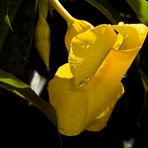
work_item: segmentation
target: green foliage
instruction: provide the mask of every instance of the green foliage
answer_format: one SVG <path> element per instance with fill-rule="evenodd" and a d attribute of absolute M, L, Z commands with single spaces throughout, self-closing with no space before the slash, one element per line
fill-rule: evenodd
<path fill-rule="evenodd" d="M 147 25 L 148 25 L 148 2 L 145 0 L 126 0 L 131 7 L 133 9 L 141 23 L 143 23 Z"/>
<path fill-rule="evenodd" d="M 7 0 L 0 0 L 0 51 L 1 53 L 1 49 L 4 43 L 5 39 L 6 38 L 9 31 L 9 28 L 11 28 L 10 22 L 14 22 L 13 21 L 20 6 L 23 0 L 15 0 L 11 1 Z M 7 17 L 8 16 L 10 17 Z"/>
<path fill-rule="evenodd" d="M 55 127 L 57 126 L 56 119 L 55 111 L 52 106 L 48 103 L 47 103 L 37 95 L 36 94 L 28 85 L 21 81 L 11 74 L 6 72 L 2 70 L 0 70 L 0 87 L 1 87 L 10 91 L 14 93 L 24 99 L 30 102 L 43 112 L 50 120 L 55 126 Z"/>
<path fill-rule="evenodd" d="M 0 68 L 9 72 L 13 74 L 20 79 L 24 79 L 24 78 L 29 57 L 32 44 L 33 35 L 34 31 L 34 27 L 35 9 L 35 0 L 30 0 L 32 1 L 26 0 L 27 1 L 19 0 L 12 0 L 14 1 L 10 1 L 8 14 L 10 19 L 10 22 L 13 22 L 12 25 L 14 31 L 12 32 L 6 24 L 7 23 L 1 22 L 0 27 Z"/>
<path fill-rule="evenodd" d="M 125 19 L 121 17 L 117 11 L 108 1 L 109 0 L 86 0 L 86 2 L 90 3 L 92 5 L 96 8 L 109 19 L 112 24 L 116 24 L 120 21 L 123 21 L 124 23 Z"/>

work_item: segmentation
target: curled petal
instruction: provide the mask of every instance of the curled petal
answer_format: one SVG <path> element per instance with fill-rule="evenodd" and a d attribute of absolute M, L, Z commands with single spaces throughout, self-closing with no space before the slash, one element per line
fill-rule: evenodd
<path fill-rule="evenodd" d="M 69 62 L 72 73 L 75 79 L 75 84 L 78 89 L 81 84 L 81 83 L 85 82 L 89 79 L 90 80 L 97 70 L 102 63 L 104 59 L 110 51 L 115 43 L 115 42 L 117 39 L 117 35 L 114 31 L 110 25 L 100 25 L 87 31 L 76 36 L 72 39 L 72 44 L 69 55 L 68 62 Z"/>

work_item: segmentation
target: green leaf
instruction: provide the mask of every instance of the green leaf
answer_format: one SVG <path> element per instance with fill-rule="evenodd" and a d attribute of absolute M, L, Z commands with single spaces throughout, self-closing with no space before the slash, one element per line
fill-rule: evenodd
<path fill-rule="evenodd" d="M 14 21 L 13 22 L 13 26 L 14 32 L 10 31 L 7 25 L 3 22 L 3 24 L 0 24 L 0 69 L 2 69 L 13 74 L 18 78 L 22 80 L 24 79 L 28 66 L 28 61 L 29 61 L 33 38 L 34 37 L 33 33 L 34 33 L 35 10 L 35 0 L 14 0 L 9 2 L 9 13 L 10 22 Z"/>
<path fill-rule="evenodd" d="M 126 20 L 120 16 L 120 15 L 114 7 L 106 0 L 84 0 L 96 8 L 108 18 L 112 24 L 116 24 L 120 21 L 126 22 Z"/>
<path fill-rule="evenodd" d="M 57 127 L 57 123 L 55 111 L 53 107 L 48 103 L 42 99 L 38 96 L 36 94 L 28 85 L 21 81 L 11 74 L 6 72 L 2 70 L 0 70 L 0 87 L 1 87 L 10 91 L 24 99 L 30 102 L 34 105 L 45 114 L 54 125 L 56 127 Z"/>
<path fill-rule="evenodd" d="M 145 0 L 126 0 L 127 2 L 131 7 L 136 14 L 139 20 L 143 23 L 147 25 L 148 25 L 148 2 Z"/>

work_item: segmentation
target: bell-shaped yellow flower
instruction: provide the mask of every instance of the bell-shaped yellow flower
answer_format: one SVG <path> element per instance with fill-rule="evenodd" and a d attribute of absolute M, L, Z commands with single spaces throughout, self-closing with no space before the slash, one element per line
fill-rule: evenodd
<path fill-rule="evenodd" d="M 69 55 L 69 63 L 62 65 L 57 71 L 53 79 L 49 82 L 48 87 L 49 97 L 51 105 L 55 108 L 57 116 L 58 126 L 59 131 L 63 134 L 69 136 L 77 135 L 85 130 L 98 131 L 105 127 L 110 116 L 117 102 L 124 92 L 124 88 L 121 82 L 122 77 L 124 76 L 137 54 L 141 47 L 146 37 L 147 33 L 147 26 L 140 24 L 130 24 L 132 25 L 124 24 L 126 25 L 120 23 L 119 25 L 100 25 L 94 28 L 80 34 L 74 37 L 71 42 L 71 47 Z"/>

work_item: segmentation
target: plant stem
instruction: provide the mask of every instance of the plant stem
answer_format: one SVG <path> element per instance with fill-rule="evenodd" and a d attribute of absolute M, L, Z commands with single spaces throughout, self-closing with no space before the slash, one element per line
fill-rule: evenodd
<path fill-rule="evenodd" d="M 68 11 L 64 8 L 58 0 L 49 0 L 52 5 L 62 17 L 66 20 L 67 24 L 70 24 L 75 18 L 70 15 Z"/>

